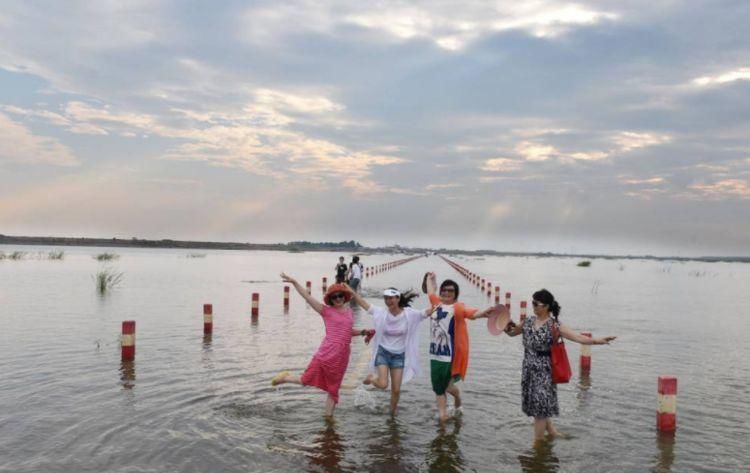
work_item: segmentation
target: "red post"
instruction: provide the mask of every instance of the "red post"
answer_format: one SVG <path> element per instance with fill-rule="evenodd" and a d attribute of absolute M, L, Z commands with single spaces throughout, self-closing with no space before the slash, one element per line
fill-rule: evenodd
<path fill-rule="evenodd" d="M 580 358 L 580 367 L 582 373 L 588 373 L 591 368 L 591 355 L 592 351 L 591 349 L 591 345 L 581 345 Z M 582 335 L 592 339 L 592 332 L 581 332 Z"/>
<path fill-rule="evenodd" d="M 123 321 L 122 324 L 121 347 L 121 359 L 125 361 L 132 361 L 135 357 L 135 330 L 136 322 L 131 320 L 132 321 Z"/>
<path fill-rule="evenodd" d="M 323 291 L 324 295 L 327 290 L 327 277 L 323 277 L 322 280 L 322 293 Z"/>
<path fill-rule="evenodd" d="M 673 376 L 659 376 L 658 381 L 657 421 L 657 430 L 664 432 L 674 432 L 676 429 L 676 405 L 677 383 L 677 378 Z"/>
<path fill-rule="evenodd" d="M 520 321 L 522 322 L 526 319 L 527 315 L 527 301 L 521 301 L 520 304 Z"/>
<path fill-rule="evenodd" d="M 258 317 L 259 313 L 259 293 L 254 293 L 253 292 L 252 297 L 251 316 L 254 318 Z"/>
<path fill-rule="evenodd" d="M 204 304 L 203 307 L 204 331 L 204 333 L 211 333 L 213 325 L 212 310 L 212 304 Z"/>
<path fill-rule="evenodd" d="M 306 287 L 308 295 L 311 295 L 311 288 L 312 286 L 311 281 L 307 281 L 306 283 Z"/>
<path fill-rule="evenodd" d="M 495 286 L 495 304 L 499 304 L 500 302 L 500 288 L 499 286 Z"/>
<path fill-rule="evenodd" d="M 510 309 L 511 301 L 511 294 L 510 292 L 506 292 L 505 299 L 505 306 L 509 309 Z"/>
<path fill-rule="evenodd" d="M 283 305 L 285 310 L 288 310 L 289 308 L 290 286 L 284 286 L 284 290 Z"/>
<path fill-rule="evenodd" d="M 490 297 L 491 297 L 492 293 L 492 284 L 488 280 L 486 288 L 487 290 L 487 296 Z"/>

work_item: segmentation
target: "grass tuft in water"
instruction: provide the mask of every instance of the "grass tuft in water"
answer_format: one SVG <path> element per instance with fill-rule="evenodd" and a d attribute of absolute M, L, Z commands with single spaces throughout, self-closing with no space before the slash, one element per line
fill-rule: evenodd
<path fill-rule="evenodd" d="M 187 258 L 205 258 L 206 256 L 206 254 L 195 253 L 191 253 L 186 255 Z"/>
<path fill-rule="evenodd" d="M 577 264 L 578 267 L 589 267 L 591 264 L 591 262 L 587 260 L 583 261 L 582 261 Z"/>
<path fill-rule="evenodd" d="M 116 271 L 110 268 L 105 268 L 94 275 L 97 290 L 99 294 L 104 294 L 119 284 L 122 280 L 124 276 L 123 272 Z"/>
<path fill-rule="evenodd" d="M 109 261 L 114 260 L 119 258 L 119 255 L 112 253 L 108 253 L 104 252 L 106 253 L 102 253 L 95 256 L 93 257 L 98 261 Z"/>
<path fill-rule="evenodd" d="M 7 255 L 7 258 L 11 260 L 22 260 L 26 258 L 27 254 L 27 252 L 21 251 L 16 251 Z"/>
<path fill-rule="evenodd" d="M 64 258 L 64 251 L 52 251 L 47 254 L 49 260 L 63 260 Z"/>

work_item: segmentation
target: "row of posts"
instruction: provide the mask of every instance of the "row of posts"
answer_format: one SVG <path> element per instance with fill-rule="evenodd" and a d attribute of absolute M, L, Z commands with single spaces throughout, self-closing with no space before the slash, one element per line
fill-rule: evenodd
<path fill-rule="evenodd" d="M 664 432 L 674 432 L 676 428 L 676 409 L 677 377 L 669 375 L 658 376 L 657 391 L 657 430 Z M 483 294 L 486 290 L 488 298 L 492 295 L 492 283 L 473 272 L 453 261 L 440 255 L 443 260 L 473 284 L 480 288 Z M 581 345 L 579 363 L 581 376 L 590 375 L 592 350 L 590 345 Z M 527 316 L 527 301 L 520 301 L 520 321 L 523 322 Z M 495 285 L 495 304 L 500 304 L 500 287 Z M 506 291 L 505 306 L 510 310 L 511 293 Z M 592 337 L 592 332 L 581 332 L 583 336 Z"/>

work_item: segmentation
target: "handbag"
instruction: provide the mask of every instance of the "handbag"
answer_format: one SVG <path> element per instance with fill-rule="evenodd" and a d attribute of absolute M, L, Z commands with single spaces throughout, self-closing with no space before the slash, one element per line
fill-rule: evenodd
<path fill-rule="evenodd" d="M 558 324 L 554 322 L 552 330 L 552 343 L 550 347 L 550 356 L 552 383 L 557 384 L 568 383 L 572 375 L 571 367 L 568 358 L 564 342 L 560 333 Z"/>

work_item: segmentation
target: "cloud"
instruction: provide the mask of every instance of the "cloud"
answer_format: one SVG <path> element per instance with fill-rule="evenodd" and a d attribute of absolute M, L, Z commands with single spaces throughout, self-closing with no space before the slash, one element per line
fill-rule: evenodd
<path fill-rule="evenodd" d="M 0 149 L 0 161 L 24 164 L 48 164 L 58 166 L 76 166 L 80 163 L 71 150 L 54 138 L 34 135 L 29 129 L 20 124 L 13 121 L 6 115 L 0 113 L 0 141 L 3 145 Z"/>
<path fill-rule="evenodd" d="M 598 10 L 584 5 L 554 0 L 530 2 L 474 2 L 470 5 L 463 2 L 451 1 L 423 6 L 390 0 L 373 5 L 338 1 L 327 4 L 303 1 L 280 4 L 265 4 L 249 8 L 242 16 L 242 26 L 239 34 L 246 41 L 257 44 L 279 43 L 284 36 L 306 32 L 321 35 L 334 35 L 352 25 L 382 34 L 364 39 L 377 40 L 405 41 L 425 38 L 444 50 L 459 51 L 478 38 L 499 32 L 517 30 L 539 37 L 552 38 L 562 35 L 574 29 L 619 19 L 619 13 Z M 331 11 L 339 11 L 339 15 L 333 15 Z"/>
<path fill-rule="evenodd" d="M 485 161 L 480 170 L 491 172 L 512 172 L 517 171 L 521 169 L 521 162 L 512 159 L 506 158 L 493 158 Z"/>
<path fill-rule="evenodd" d="M 697 86 L 703 87 L 710 86 L 716 86 L 726 84 L 737 81 L 746 81 L 750 80 L 750 67 L 742 67 L 737 69 L 736 69 L 711 76 L 704 76 L 693 79 L 692 83 Z"/>
<path fill-rule="evenodd" d="M 717 200 L 732 198 L 746 200 L 750 199 L 750 181 L 739 179 L 727 179 L 708 184 L 696 184 L 689 187 L 696 191 L 706 198 Z"/>

